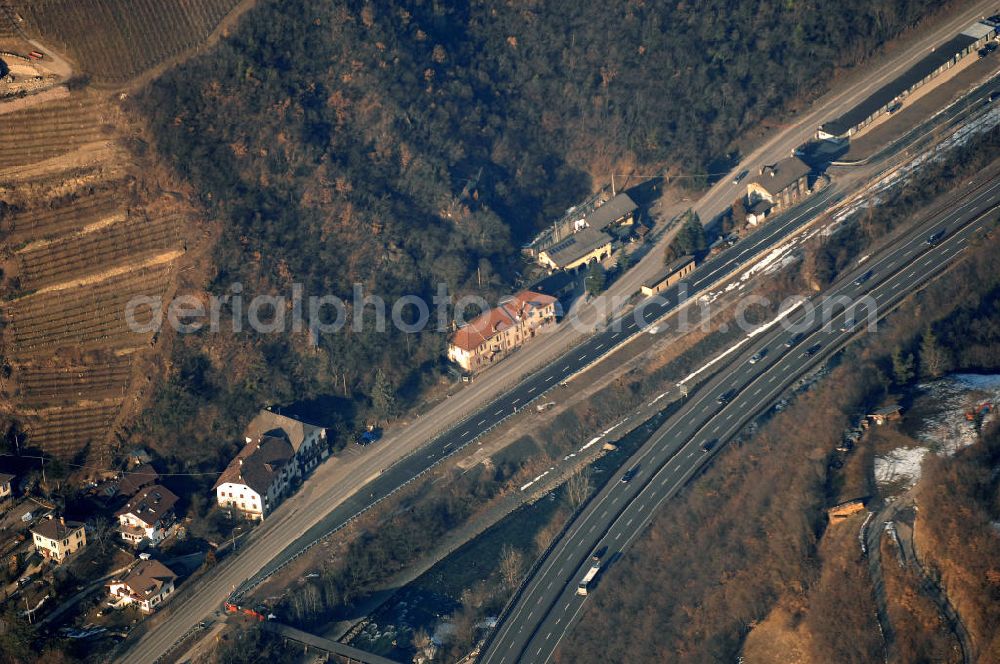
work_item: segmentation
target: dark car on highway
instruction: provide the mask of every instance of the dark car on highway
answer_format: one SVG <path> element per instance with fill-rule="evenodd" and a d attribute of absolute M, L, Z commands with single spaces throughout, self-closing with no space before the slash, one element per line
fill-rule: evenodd
<path fill-rule="evenodd" d="M 735 397 L 737 393 L 735 389 L 731 389 L 720 395 L 717 399 L 717 403 L 724 405 L 730 401 Z"/>
<path fill-rule="evenodd" d="M 944 237 L 946 233 L 946 229 L 940 229 L 928 237 L 926 241 L 926 245 L 935 245 Z"/>
<path fill-rule="evenodd" d="M 622 483 L 627 483 L 631 481 L 637 475 L 638 471 L 638 467 L 634 467 L 626 472 L 622 477 L 621 480 Z"/>
<path fill-rule="evenodd" d="M 796 333 L 785 342 L 784 346 L 790 348 L 801 342 L 805 335 L 802 333 Z"/>
<path fill-rule="evenodd" d="M 700 446 L 701 452 L 707 452 L 711 450 L 715 447 L 718 442 L 718 438 L 714 438 L 704 442 Z"/>
<path fill-rule="evenodd" d="M 733 179 L 733 184 L 738 184 L 749 174 L 749 170 L 745 169 L 737 174 Z"/>
<path fill-rule="evenodd" d="M 854 282 L 854 286 L 860 286 L 870 279 L 873 276 L 874 272 L 873 270 L 869 270 L 858 277 Z"/>
<path fill-rule="evenodd" d="M 805 352 L 805 356 L 812 356 L 821 351 L 822 345 L 817 343 L 809 347 Z"/>

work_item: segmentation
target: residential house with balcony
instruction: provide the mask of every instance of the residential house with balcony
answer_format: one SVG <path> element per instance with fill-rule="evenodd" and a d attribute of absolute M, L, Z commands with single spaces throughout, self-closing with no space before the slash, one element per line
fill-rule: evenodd
<path fill-rule="evenodd" d="M 174 508 L 178 500 L 177 496 L 163 485 L 153 484 L 142 487 L 116 514 L 119 521 L 119 531 L 122 538 L 134 546 L 147 542 L 156 547 L 168 534 L 175 521 Z"/>
<path fill-rule="evenodd" d="M 142 560 L 129 571 L 123 578 L 114 580 L 109 584 L 109 593 L 117 606 L 134 605 L 142 612 L 148 614 L 154 612 L 159 605 L 166 601 L 173 592 L 177 575 L 162 563 L 155 560 Z"/>

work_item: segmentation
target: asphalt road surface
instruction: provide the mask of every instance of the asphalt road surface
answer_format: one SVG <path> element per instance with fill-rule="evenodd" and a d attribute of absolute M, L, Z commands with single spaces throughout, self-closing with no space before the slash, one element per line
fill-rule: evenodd
<path fill-rule="evenodd" d="M 663 425 L 592 501 L 542 563 L 505 616 L 478 661 L 487 664 L 548 662 L 564 635 L 576 621 L 588 597 L 577 594 L 577 584 L 591 566 L 591 554 L 601 550 L 604 563 L 612 563 L 649 522 L 658 508 L 696 474 L 743 425 L 769 407 L 790 384 L 822 361 L 867 326 L 868 306 L 849 307 L 824 323 L 820 318 L 809 323 L 805 310 L 787 317 L 788 326 L 779 325 L 742 350 L 740 355 L 691 396 L 683 408 Z M 1000 205 L 1000 181 L 983 184 L 962 201 L 918 226 L 888 251 L 854 269 L 825 294 L 854 304 L 866 296 L 883 312 L 949 264 L 967 246 L 969 239 L 991 223 L 983 212 Z M 944 229 L 945 234 L 937 244 L 928 244 L 928 236 Z M 631 481 L 621 482 L 623 474 L 634 471 Z M 600 592 L 600 574 L 593 586 L 592 592 Z M 847 320 L 859 321 L 853 327 Z"/>
<path fill-rule="evenodd" d="M 233 590 L 281 565 L 316 534 L 331 532 L 353 516 L 456 450 L 463 440 L 469 440 L 475 427 L 483 431 L 536 396 L 545 385 L 557 384 L 567 363 L 549 363 L 533 385 L 518 384 L 516 395 L 504 395 L 485 408 L 478 407 L 528 367 L 577 341 L 571 330 L 565 329 L 522 350 L 517 361 L 496 367 L 469 388 L 440 404 L 385 442 L 393 447 L 364 458 L 345 475 L 333 464 L 325 464 L 252 535 L 247 547 L 234 557 L 221 562 L 214 572 L 189 588 L 183 587 L 154 627 L 124 654 L 125 662 L 156 662 L 205 617 L 217 609 Z M 970 2 L 965 8 L 931 27 L 901 49 L 846 77 L 833 92 L 824 95 L 790 125 L 747 155 L 739 167 L 753 170 L 784 157 L 813 134 L 815 127 L 859 101 L 924 55 L 926 49 L 952 36 L 981 15 L 991 13 L 991 2 Z M 803 210 L 774 220 L 774 228 L 763 231 L 692 273 L 690 296 L 698 284 L 706 285 L 705 272 L 717 269 L 786 223 L 805 223 L 807 214 L 815 214 L 851 189 L 844 186 L 839 191 L 831 189 L 809 202 Z M 742 188 L 727 177 L 719 181 L 694 204 L 696 211 L 706 220 L 722 212 Z M 662 266 L 660 248 L 656 248 L 611 287 L 611 293 L 630 294 Z M 609 341 L 620 342 L 626 333 L 622 330 L 622 336 L 604 341 L 591 341 L 573 356 L 562 356 L 579 367 L 610 350 Z M 467 417 L 444 436 L 458 436 L 449 441 L 436 438 L 440 426 L 456 421 L 474 408 L 479 415 Z"/>

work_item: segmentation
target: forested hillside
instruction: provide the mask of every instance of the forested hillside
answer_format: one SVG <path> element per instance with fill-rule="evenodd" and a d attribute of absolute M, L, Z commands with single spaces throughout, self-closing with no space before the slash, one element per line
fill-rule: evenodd
<path fill-rule="evenodd" d="M 240 280 L 246 293 L 288 292 L 293 282 L 303 283 L 308 294 L 332 293 L 348 299 L 355 283 L 388 299 L 408 292 L 429 297 L 439 281 L 455 292 L 503 290 L 517 277 L 517 245 L 604 180 L 610 170 L 673 168 L 699 175 L 711 160 L 731 150 L 735 138 L 758 121 L 822 90 L 837 67 L 853 65 L 939 3 L 928 0 L 846 0 L 842 2 L 679 2 L 471 3 L 286 0 L 260 3 L 213 51 L 161 77 L 137 99 L 158 149 L 201 193 L 202 203 L 225 223 L 212 290 L 221 293 Z M 314 351 L 300 337 L 186 338 L 176 347 L 175 377 L 146 421 L 146 429 L 161 445 L 232 434 L 234 423 L 259 404 L 338 392 L 357 400 L 364 410 L 379 368 L 405 404 L 440 367 L 442 334 L 405 335 L 391 332 L 330 335 Z"/>

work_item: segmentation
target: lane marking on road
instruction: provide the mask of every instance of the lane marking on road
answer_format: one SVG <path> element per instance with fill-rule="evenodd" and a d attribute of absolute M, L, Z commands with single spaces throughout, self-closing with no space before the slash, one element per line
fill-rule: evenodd
<path fill-rule="evenodd" d="M 460 435 L 463 437 L 469 434 L 470 432 L 471 431 L 467 430 Z"/>
<path fill-rule="evenodd" d="M 620 538 L 622 534 L 620 531 L 617 536 L 616 534 L 615 541 L 618 541 Z"/>
<path fill-rule="evenodd" d="M 587 355 L 585 354 L 583 355 L 581 355 L 578 359 L 578 361 L 583 361 L 587 359 Z"/>
<path fill-rule="evenodd" d="M 479 426 L 483 425 L 486 421 L 485 417 L 484 419 L 478 422 L 477 426 Z"/>
<path fill-rule="evenodd" d="M 531 387 L 528 391 L 529 394 L 533 393 L 536 389 L 536 387 Z"/>
<path fill-rule="evenodd" d="M 603 342 L 595 347 L 595 350 L 599 350 L 604 347 L 604 346 Z"/>
<path fill-rule="evenodd" d="M 496 411 L 495 415 L 500 415 L 504 410 L 502 407 L 500 410 Z"/>
<path fill-rule="evenodd" d="M 551 375 L 546 378 L 546 382 L 548 382 L 554 379 L 554 376 L 551 376 Z"/>

